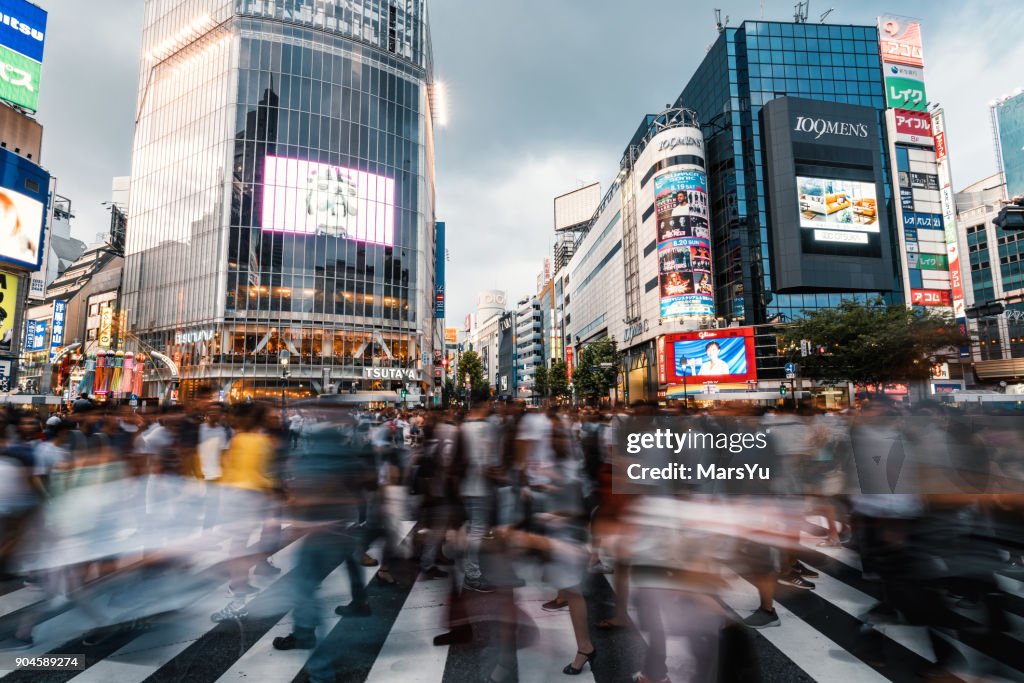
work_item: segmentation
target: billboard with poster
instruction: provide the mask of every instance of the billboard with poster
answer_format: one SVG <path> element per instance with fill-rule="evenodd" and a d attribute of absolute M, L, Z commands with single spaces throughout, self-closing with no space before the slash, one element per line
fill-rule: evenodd
<path fill-rule="evenodd" d="M 15 318 L 18 302 L 18 276 L 13 273 L 0 271 L 0 352 L 9 353 L 13 351 Z"/>
<path fill-rule="evenodd" d="M 306 160 L 268 155 L 265 160 L 262 208 L 262 229 L 270 231 L 323 235 L 389 246 L 394 245 L 395 179 L 354 169 Z"/>
<path fill-rule="evenodd" d="M 876 189 L 873 182 L 797 176 L 796 181 L 800 226 L 803 230 L 802 242 L 805 253 L 817 253 L 831 245 L 844 245 L 852 254 L 868 256 L 877 255 L 879 250 L 878 237 L 880 230 Z"/>
<path fill-rule="evenodd" d="M 681 384 L 685 381 L 734 383 L 757 379 L 753 328 L 731 328 L 664 335 L 665 354 L 664 365 L 665 375 L 669 384 Z"/>
<path fill-rule="evenodd" d="M 707 182 L 705 173 L 694 170 L 679 170 L 663 173 L 654 178 L 655 207 L 658 242 L 660 318 L 692 317 L 714 316 L 714 297 L 711 262 L 710 229 L 708 217 Z"/>
<path fill-rule="evenodd" d="M 929 146 L 933 145 L 931 117 L 927 112 L 916 111 L 905 109 L 894 109 L 896 141 Z"/>
<path fill-rule="evenodd" d="M 0 260 L 33 271 L 39 269 L 42 261 L 44 216 L 47 205 L 50 177 L 44 170 L 35 164 L 5 149 L 0 149 Z"/>

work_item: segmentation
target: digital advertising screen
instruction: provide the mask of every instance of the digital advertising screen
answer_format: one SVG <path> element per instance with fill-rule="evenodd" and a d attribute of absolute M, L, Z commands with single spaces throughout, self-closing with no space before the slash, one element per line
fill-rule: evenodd
<path fill-rule="evenodd" d="M 877 250 L 877 236 L 879 232 L 879 210 L 874 182 L 797 176 L 798 202 L 803 239 L 804 250 L 814 253 L 817 247 L 841 245 L 851 249 L 855 253 L 861 250 L 865 256 Z"/>
<path fill-rule="evenodd" d="M 732 328 L 665 335 L 667 380 L 669 384 L 686 383 L 711 381 L 724 383 L 743 382 L 756 379 L 753 328 Z"/>
<path fill-rule="evenodd" d="M 12 352 L 13 346 L 15 315 L 18 302 L 18 278 L 17 274 L 0 271 L 0 352 Z"/>
<path fill-rule="evenodd" d="M 262 213 L 262 226 L 264 230 L 290 233 L 323 235 L 389 246 L 394 244 L 395 200 L 395 181 L 391 178 L 353 169 L 305 160 L 268 155 L 265 162 Z"/>
<path fill-rule="evenodd" d="M 711 262 L 706 173 L 694 170 L 682 170 L 664 173 L 654 178 L 655 203 L 658 239 L 660 318 L 665 319 L 692 316 L 714 316 L 714 295 Z"/>
<path fill-rule="evenodd" d="M 5 187 L 0 187 L 0 259 L 32 269 L 38 267 L 42 243 L 42 230 L 45 204 L 28 196 Z"/>

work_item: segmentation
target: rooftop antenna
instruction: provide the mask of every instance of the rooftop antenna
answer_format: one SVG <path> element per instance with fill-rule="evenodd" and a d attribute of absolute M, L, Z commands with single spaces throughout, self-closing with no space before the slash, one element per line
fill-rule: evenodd
<path fill-rule="evenodd" d="M 830 8 L 820 16 L 819 21 L 819 23 L 824 23 L 826 18 L 834 11 L 834 8 Z"/>
<path fill-rule="evenodd" d="M 723 23 L 721 9 L 715 8 L 714 10 L 716 26 L 718 33 L 722 33 L 728 25 L 729 21 L 728 14 L 725 18 Z"/>
<path fill-rule="evenodd" d="M 809 12 L 809 0 L 803 0 L 805 1 L 799 2 L 795 5 L 794 20 L 795 23 L 806 23 Z"/>

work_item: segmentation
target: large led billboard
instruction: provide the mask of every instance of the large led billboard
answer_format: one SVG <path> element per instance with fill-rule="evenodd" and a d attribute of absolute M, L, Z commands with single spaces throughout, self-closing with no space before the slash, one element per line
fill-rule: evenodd
<path fill-rule="evenodd" d="M 18 301 L 18 278 L 17 274 L 0 271 L 0 352 L 11 352 L 13 348 L 15 318 Z"/>
<path fill-rule="evenodd" d="M 654 177 L 655 207 L 657 224 L 659 269 L 660 317 L 664 319 L 689 316 L 714 316 L 714 296 L 711 263 L 710 230 L 708 218 L 707 182 L 705 173 L 694 170 L 678 170 L 663 173 Z"/>
<path fill-rule="evenodd" d="M 349 168 L 305 160 L 267 155 L 265 162 L 262 211 L 262 229 L 272 231 L 323 235 L 390 246 L 394 244 L 395 181 L 391 178 Z"/>
<path fill-rule="evenodd" d="M 754 346 L 753 328 L 728 328 L 724 329 L 665 335 L 664 340 L 666 377 L 669 384 L 712 382 L 732 383 L 756 380 L 756 366 Z"/>
<path fill-rule="evenodd" d="M 806 251 L 815 252 L 815 246 L 827 243 L 864 247 L 864 253 L 870 253 L 872 241 L 868 234 L 879 232 L 878 205 L 874 183 L 861 181 L 797 176 L 797 186 L 800 226 L 806 231 L 804 242 Z"/>
<path fill-rule="evenodd" d="M 0 98 L 33 111 L 37 109 L 39 82 L 45 37 L 47 12 L 39 7 L 24 0 L 4 0 L 0 10 Z"/>
<path fill-rule="evenodd" d="M 42 255 L 44 218 L 49 186 L 49 177 L 47 173 L 31 162 L 5 149 L 0 149 L 0 260 L 33 271 L 39 269 Z"/>

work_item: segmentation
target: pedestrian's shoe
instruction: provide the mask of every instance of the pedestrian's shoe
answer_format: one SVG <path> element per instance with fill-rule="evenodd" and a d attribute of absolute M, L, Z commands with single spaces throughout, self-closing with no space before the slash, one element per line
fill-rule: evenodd
<path fill-rule="evenodd" d="M 781 584 L 804 590 L 812 590 L 815 588 L 815 584 L 805 579 L 794 571 L 789 574 L 781 577 L 777 580 Z"/>
<path fill-rule="evenodd" d="M 272 576 L 280 574 L 282 570 L 273 564 L 268 559 L 257 563 L 254 569 L 254 574 L 262 576 Z"/>
<path fill-rule="evenodd" d="M 819 578 L 819 573 L 799 561 L 795 561 L 792 567 L 792 572 L 807 579 Z"/>
<path fill-rule="evenodd" d="M 363 553 L 361 562 L 364 567 L 375 567 L 379 565 L 379 561 L 370 556 L 366 553 Z"/>
<path fill-rule="evenodd" d="M 563 668 L 563 673 L 567 675 L 579 675 L 583 670 L 585 666 L 589 663 L 593 671 L 593 663 L 596 659 L 596 648 L 593 648 L 590 653 L 586 653 L 579 651 L 576 653 L 585 657 L 583 664 L 578 668 L 573 667 L 572 662 Z"/>
<path fill-rule="evenodd" d="M 493 585 L 481 576 L 474 578 L 467 577 L 464 579 L 463 586 L 467 589 L 482 593 L 493 593 L 496 589 L 494 585 Z"/>
<path fill-rule="evenodd" d="M 211 620 L 216 623 L 233 619 L 240 619 L 248 616 L 248 612 L 244 601 L 240 600 L 234 600 L 225 607 L 211 615 Z"/>
<path fill-rule="evenodd" d="M 558 611 L 562 609 L 567 608 L 569 604 L 567 600 L 559 600 L 557 597 L 542 604 L 542 609 L 546 611 Z"/>
<path fill-rule="evenodd" d="M 353 602 L 346 605 L 342 605 L 335 608 L 335 614 L 340 616 L 353 617 L 369 617 L 372 613 L 372 609 L 368 603 L 359 603 Z"/>
<path fill-rule="evenodd" d="M 780 621 L 775 609 L 767 610 L 759 608 L 743 620 L 743 623 L 750 628 L 759 629 L 769 627 L 780 626 Z"/>
<path fill-rule="evenodd" d="M 445 578 L 449 576 L 448 572 L 440 569 L 436 566 L 434 566 L 422 571 L 423 575 L 428 579 Z"/>
<path fill-rule="evenodd" d="M 442 646 L 466 643 L 472 642 L 472 630 L 469 625 L 455 626 L 452 630 L 434 637 L 432 642 L 436 646 Z"/>
<path fill-rule="evenodd" d="M 316 645 L 316 638 L 313 633 L 301 632 L 295 632 L 286 636 L 274 638 L 272 642 L 273 647 L 277 650 L 285 651 L 299 649 L 313 649 Z"/>
<path fill-rule="evenodd" d="M 230 596 L 237 598 L 244 598 L 256 594 L 259 590 L 247 582 L 244 583 L 229 585 L 227 591 Z"/>

